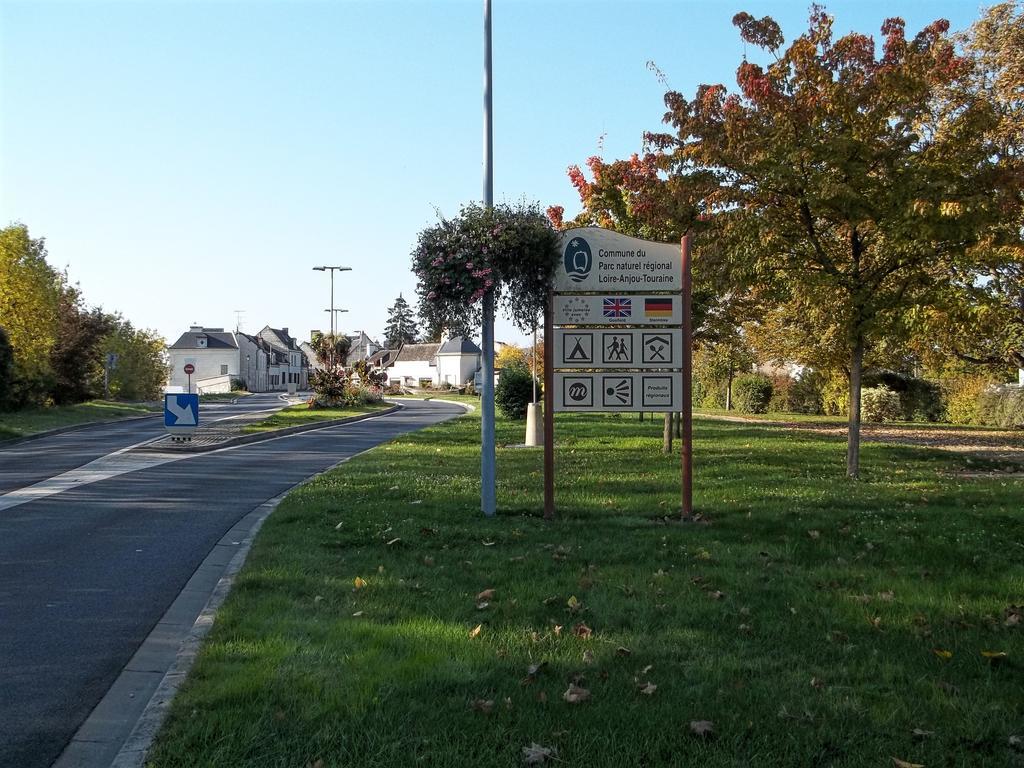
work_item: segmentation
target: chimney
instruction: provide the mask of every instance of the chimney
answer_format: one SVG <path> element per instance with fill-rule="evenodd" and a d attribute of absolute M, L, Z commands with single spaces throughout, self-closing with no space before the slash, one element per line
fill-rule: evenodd
<path fill-rule="evenodd" d="M 190 326 L 190 332 L 195 333 L 199 333 L 203 332 L 203 326 L 199 325 L 194 325 Z"/>
<path fill-rule="evenodd" d="M 281 330 L 286 337 L 290 335 L 288 327 L 283 327 Z"/>

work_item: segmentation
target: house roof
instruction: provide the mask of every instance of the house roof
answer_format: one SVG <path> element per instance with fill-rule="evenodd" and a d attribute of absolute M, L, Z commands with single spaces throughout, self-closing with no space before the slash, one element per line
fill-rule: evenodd
<path fill-rule="evenodd" d="M 481 349 L 470 339 L 459 336 L 450 338 L 441 344 L 438 354 L 481 354 Z"/>
<path fill-rule="evenodd" d="M 381 349 L 374 353 L 368 360 L 369 364 L 375 366 L 380 366 L 393 363 L 397 350 Z"/>
<path fill-rule="evenodd" d="M 189 331 L 181 335 L 176 342 L 167 348 L 172 349 L 186 349 L 190 350 L 203 349 L 237 349 L 238 347 L 232 333 L 225 332 L 205 331 L 199 332 Z M 197 342 L 198 337 L 205 337 L 207 341 L 206 347 L 200 347 Z"/>
<path fill-rule="evenodd" d="M 438 352 L 441 345 L 437 343 L 426 343 L 424 344 L 405 344 L 399 350 L 394 362 L 400 362 L 421 361 L 433 362 L 434 358 Z"/>
<path fill-rule="evenodd" d="M 276 329 L 269 326 L 260 331 L 260 336 L 274 346 L 282 349 L 293 350 L 297 349 L 294 338 L 289 335 L 285 329 Z"/>

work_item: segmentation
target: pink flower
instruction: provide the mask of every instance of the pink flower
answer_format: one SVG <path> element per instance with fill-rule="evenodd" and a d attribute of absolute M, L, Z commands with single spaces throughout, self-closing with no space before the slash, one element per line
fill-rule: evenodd
<path fill-rule="evenodd" d="M 433 291 L 432 291 L 427 294 L 426 298 L 428 299 L 432 299 L 436 298 L 437 294 Z"/>
<path fill-rule="evenodd" d="M 465 265 L 467 269 L 473 269 L 474 265 L 472 261 L 466 261 Z"/>
<path fill-rule="evenodd" d="M 443 264 L 443 259 L 441 257 L 437 257 L 431 262 L 431 266 L 437 267 Z"/>

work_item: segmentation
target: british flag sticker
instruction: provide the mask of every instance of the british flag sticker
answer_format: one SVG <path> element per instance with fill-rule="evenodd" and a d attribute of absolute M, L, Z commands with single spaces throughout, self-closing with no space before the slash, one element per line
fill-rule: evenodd
<path fill-rule="evenodd" d="M 630 298 L 622 297 L 608 297 L 603 299 L 603 317 L 612 320 L 623 320 L 632 317 L 632 302 Z"/>

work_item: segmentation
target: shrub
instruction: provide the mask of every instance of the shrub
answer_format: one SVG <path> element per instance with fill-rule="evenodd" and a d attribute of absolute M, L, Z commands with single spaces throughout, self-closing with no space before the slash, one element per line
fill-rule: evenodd
<path fill-rule="evenodd" d="M 735 378 L 733 385 L 733 405 L 737 411 L 745 413 L 765 413 L 772 396 L 772 382 L 768 377 L 761 374 L 745 374 Z"/>
<path fill-rule="evenodd" d="M 835 416 L 848 416 L 849 396 L 849 383 L 843 375 L 831 375 L 824 383 L 821 389 L 822 405 L 823 414 Z"/>
<path fill-rule="evenodd" d="M 824 378 L 819 374 L 808 369 L 798 376 L 794 377 L 782 375 L 772 377 L 772 396 L 768 407 L 769 412 L 816 414 L 822 413 L 822 403 L 821 388 L 824 383 Z"/>
<path fill-rule="evenodd" d="M 903 408 L 899 393 L 883 386 L 865 387 L 861 389 L 861 415 L 863 420 L 875 422 L 899 421 L 903 416 Z"/>
<path fill-rule="evenodd" d="M 523 366 L 510 366 L 502 370 L 495 392 L 495 404 L 506 418 L 519 420 L 525 418 L 528 404 L 533 400 L 533 380 L 528 370 Z M 538 382 L 538 398 L 542 389 Z"/>
<path fill-rule="evenodd" d="M 990 386 L 983 390 L 978 399 L 977 411 L 978 419 L 982 424 L 1007 429 L 1015 429 L 1024 428 L 1024 388 L 1012 386 Z"/>
<path fill-rule="evenodd" d="M 978 408 L 983 395 L 992 384 L 988 376 L 980 375 L 978 376 L 964 376 L 946 381 L 943 387 L 943 397 L 945 401 L 945 418 L 952 423 L 956 424 L 971 425 L 984 423 Z"/>
<path fill-rule="evenodd" d="M 901 406 L 901 419 L 909 421 L 937 421 L 943 418 L 945 409 L 941 389 L 937 383 L 888 370 L 873 370 L 865 373 L 862 382 L 863 388 L 884 387 L 899 394 Z"/>

